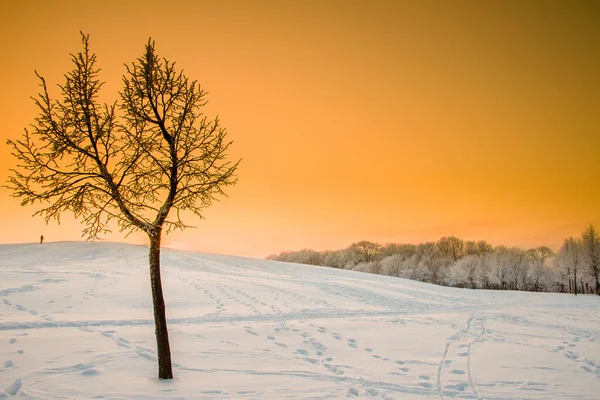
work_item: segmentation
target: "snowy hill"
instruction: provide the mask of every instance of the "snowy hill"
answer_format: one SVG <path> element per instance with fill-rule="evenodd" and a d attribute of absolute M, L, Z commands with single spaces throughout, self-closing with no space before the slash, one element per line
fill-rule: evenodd
<path fill-rule="evenodd" d="M 330 399 L 351 397 L 390 399 L 458 398 L 497 399 L 600 399 L 600 297 L 465 290 L 349 271 L 236 257 L 163 250 L 162 264 L 175 377 L 171 382 L 156 380 L 155 349 L 146 247 L 113 243 L 54 243 L 46 244 L 0 245 L 0 399 Z"/>

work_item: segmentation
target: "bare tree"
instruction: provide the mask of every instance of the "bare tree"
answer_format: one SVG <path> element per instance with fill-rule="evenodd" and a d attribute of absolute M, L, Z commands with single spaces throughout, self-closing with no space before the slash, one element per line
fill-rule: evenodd
<path fill-rule="evenodd" d="M 142 57 L 126 67 L 120 99 L 112 104 L 101 104 L 98 99 L 102 84 L 96 64 L 96 57 L 89 49 L 89 36 L 82 34 L 83 51 L 71 56 L 75 68 L 65 75 L 66 81 L 61 87 L 62 100 L 51 99 L 44 79 L 36 72 L 42 89 L 34 101 L 40 113 L 21 140 L 8 141 L 18 162 L 7 185 L 24 205 L 39 202 L 46 205 L 34 214 L 45 217 L 46 222 L 52 219 L 60 221 L 61 212 L 71 212 L 85 224 L 83 234 L 88 240 L 110 231 L 110 223 L 114 221 L 122 232 L 144 231 L 150 242 L 149 259 L 158 359 L 158 373 L 160 380 L 173 378 L 160 269 L 160 249 L 162 232 L 187 228 L 181 218 L 181 212 L 189 211 L 202 219 L 202 210 L 223 194 L 223 188 L 236 183 L 235 172 L 240 162 L 227 162 L 227 151 L 231 143 L 226 140 L 226 132 L 217 119 L 208 119 L 201 110 L 206 103 L 205 93 L 196 81 L 191 81 L 169 61 L 156 55 L 154 41 L 149 40 Z"/>
<path fill-rule="evenodd" d="M 352 251 L 357 255 L 359 262 L 366 262 L 368 263 L 376 260 L 379 252 L 382 246 L 380 244 L 364 240 L 364 241 L 355 242 L 348 248 Z"/>
<path fill-rule="evenodd" d="M 441 255 L 449 260 L 450 262 L 449 264 L 456 262 L 467 254 L 467 247 L 462 239 L 454 236 L 450 236 L 448 237 L 443 237 L 439 239 L 436 245 Z"/>
<path fill-rule="evenodd" d="M 596 295 L 600 295 L 600 235 L 593 225 L 590 224 L 581 236 L 582 247 L 585 254 L 587 265 L 588 265 L 590 274 L 594 282 Z"/>

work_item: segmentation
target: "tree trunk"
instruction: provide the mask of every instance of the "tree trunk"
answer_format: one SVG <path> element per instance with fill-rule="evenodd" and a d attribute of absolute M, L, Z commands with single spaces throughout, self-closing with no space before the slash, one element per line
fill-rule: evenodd
<path fill-rule="evenodd" d="M 574 270 L 574 294 L 576 295 L 578 294 L 577 289 L 577 271 L 575 267 Z"/>
<path fill-rule="evenodd" d="M 158 365 L 158 371 L 159 379 L 173 379 L 170 349 L 166 319 L 165 304 L 162 289 L 160 266 L 160 252 L 161 230 L 149 235 L 150 242 L 149 259 L 150 273 L 153 303 L 156 339 L 157 343 Z"/>

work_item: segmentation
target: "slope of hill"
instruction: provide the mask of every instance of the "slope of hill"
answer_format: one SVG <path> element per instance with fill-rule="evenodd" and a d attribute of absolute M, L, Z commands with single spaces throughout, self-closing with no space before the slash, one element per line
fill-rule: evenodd
<path fill-rule="evenodd" d="M 156 380 L 155 349 L 146 247 L 113 243 L 54 243 L 46 244 L 0 245 L 0 399 L 328 399 L 352 397 L 389 399 L 454 398 L 491 399 L 597 399 L 600 392 L 600 298 L 592 296 L 479 291 L 440 287 L 401 279 L 333 269 L 226 256 L 164 250 L 162 261 L 175 379 L 171 381 Z"/>

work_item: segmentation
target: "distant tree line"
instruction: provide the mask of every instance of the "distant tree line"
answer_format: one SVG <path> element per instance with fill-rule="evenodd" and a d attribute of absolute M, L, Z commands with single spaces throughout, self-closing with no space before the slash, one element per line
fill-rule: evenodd
<path fill-rule="evenodd" d="M 557 253 L 545 246 L 525 250 L 517 247 L 493 246 L 485 241 L 466 241 L 454 236 L 443 237 L 436 242 L 423 243 L 418 245 L 390 243 L 383 245 L 369 241 L 359 241 L 344 249 L 320 251 L 307 249 L 286 252 L 266 258 L 272 260 L 331 267 L 398 277 L 441 285 L 477 289 L 511 290 L 580 293 L 600 295 L 600 234 L 593 225 L 589 225 L 579 237 L 566 237 Z"/>

